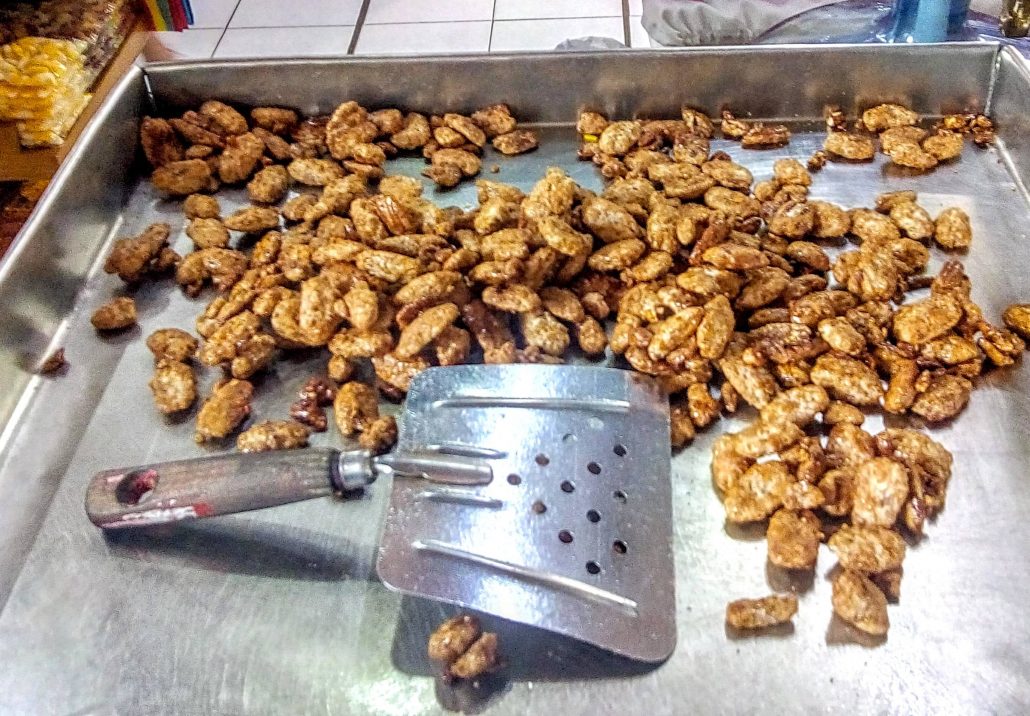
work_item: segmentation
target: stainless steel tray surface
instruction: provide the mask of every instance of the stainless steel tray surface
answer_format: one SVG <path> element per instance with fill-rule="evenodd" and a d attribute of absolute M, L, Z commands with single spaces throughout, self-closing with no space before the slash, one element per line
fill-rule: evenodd
<path fill-rule="evenodd" d="M 153 410 L 146 385 L 153 361 L 141 339 L 159 326 L 190 328 L 204 301 L 187 299 L 168 282 L 139 290 L 140 326 L 122 337 L 97 339 L 88 314 L 121 287 L 99 269 L 110 241 L 161 219 L 172 224 L 177 250 L 188 248 L 179 204 L 158 199 L 127 159 L 142 114 L 177 110 L 209 96 L 247 104 L 282 103 L 307 111 L 328 111 L 342 99 L 439 111 L 508 100 L 520 118 L 541 127 L 541 150 L 500 163 L 498 179 L 528 189 L 549 165 L 563 166 L 577 182 L 597 190 L 602 184 L 592 164 L 575 161 L 574 114 L 587 106 L 618 116 L 674 116 L 682 102 L 716 112 L 722 105 L 811 127 L 826 103 L 843 103 L 848 110 L 880 100 L 903 101 L 923 113 L 985 109 L 1001 126 L 998 146 L 982 151 L 967 147 L 960 162 L 924 176 L 900 175 L 882 164 L 831 164 L 815 177 L 812 195 L 848 206 L 869 205 L 880 190 L 912 188 L 931 212 L 956 204 L 971 213 L 975 238 L 966 260 L 976 299 L 993 318 L 1011 302 L 1029 300 L 1030 250 L 1030 76 L 1016 55 L 985 45 L 873 48 L 761 48 L 629 53 L 176 64 L 137 70 L 122 83 L 50 189 L 29 227 L 0 268 L 0 420 L 7 418 L 0 449 L 0 714 L 429 714 L 455 707 L 492 713 L 642 714 L 790 712 L 1012 713 L 1029 706 L 1030 482 L 1030 370 L 993 372 L 955 423 L 931 431 L 956 455 L 948 507 L 906 559 L 901 604 L 890 608 L 891 631 L 883 643 L 862 643 L 831 617 L 829 573 L 836 560 L 824 549 L 810 585 L 767 569 L 763 534 L 726 526 L 708 473 L 711 440 L 742 420 L 722 420 L 673 459 L 678 648 L 667 662 L 655 668 L 621 660 L 580 644 L 497 621 L 509 668 L 477 693 L 440 686 L 424 657 L 425 637 L 451 609 L 391 593 L 375 577 L 373 564 L 389 485 L 375 484 L 362 499 L 313 501 L 212 521 L 105 537 L 87 521 L 82 504 L 86 482 L 100 468 L 196 456 L 191 420 L 167 421 Z M 800 590 L 800 610 L 792 630 L 738 640 L 725 632 L 725 602 L 790 586 Z M 292 394 L 323 360 L 313 355 L 281 359 L 258 386 L 254 420 L 285 416 Z M 822 141 L 818 132 L 799 131 L 784 149 L 758 152 L 715 142 L 764 179 L 780 156 L 807 158 Z M 31 366 L 60 344 L 71 365 L 55 378 L 31 377 Z M 433 196 L 444 203 L 472 206 L 474 187 Z M 421 159 L 392 163 L 392 171 L 418 175 Z M 228 212 L 244 202 L 240 193 L 221 202 Z M 316 441 L 332 445 L 340 438 L 331 430 Z"/>

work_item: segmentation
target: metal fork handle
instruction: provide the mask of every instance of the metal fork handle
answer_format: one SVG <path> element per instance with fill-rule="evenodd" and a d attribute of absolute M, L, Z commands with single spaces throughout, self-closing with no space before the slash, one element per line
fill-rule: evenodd
<path fill-rule="evenodd" d="M 92 479 L 87 490 L 85 505 L 90 520 L 101 529 L 112 529 L 145 526 L 255 510 L 328 495 L 336 489 L 349 490 L 364 486 L 375 480 L 370 453 L 363 450 L 345 451 L 313 449 L 244 454 L 236 453 L 102 471 Z"/>

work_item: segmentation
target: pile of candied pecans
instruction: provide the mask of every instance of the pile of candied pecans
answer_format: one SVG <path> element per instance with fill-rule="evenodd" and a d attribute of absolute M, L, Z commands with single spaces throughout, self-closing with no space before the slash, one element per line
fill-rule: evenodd
<path fill-rule="evenodd" d="M 580 158 L 595 162 L 608 183 L 598 195 L 553 167 L 529 190 L 479 179 L 476 209 L 441 208 L 424 197 L 420 181 L 384 172 L 393 151 L 422 149 L 432 163 L 425 173 L 442 186 L 480 171 L 479 149 L 491 137 L 500 150 L 531 148 L 505 105 L 496 105 L 472 114 L 429 117 L 344 103 L 329 116 L 302 120 L 290 109 L 255 107 L 247 117 L 213 100 L 175 120 L 146 119 L 141 130 L 156 189 L 182 197 L 194 251 L 181 258 L 168 247 L 169 228 L 161 224 L 117 243 L 104 268 L 132 284 L 171 270 L 185 293 L 196 297 L 209 282 L 218 292 L 195 323 L 201 344 L 179 329 L 161 330 L 147 341 L 157 360 L 152 388 L 159 411 L 182 412 L 197 399 L 191 357 L 227 373 L 197 415 L 197 441 L 231 436 L 249 413 L 253 377 L 284 351 L 326 347 L 330 380 L 306 384 L 289 420 L 264 422 L 237 436 L 242 451 L 302 447 L 310 429 L 325 429 L 328 403 L 341 433 L 380 453 L 397 440 L 394 418 L 379 414 L 379 398 L 403 399 L 413 376 L 428 367 L 474 361 L 558 363 L 571 356 L 602 357 L 606 352 L 659 382 L 670 395 L 672 447 L 681 447 L 720 416 L 748 404 L 759 412 L 751 426 L 715 440 L 711 473 L 731 523 L 767 523 L 769 561 L 788 570 L 812 570 L 824 538 L 841 563 L 833 584 L 833 608 L 842 619 L 871 635 L 887 632 L 887 599 L 897 599 L 906 544 L 943 508 L 953 459 L 941 445 L 912 428 L 889 428 L 873 436 L 861 428 L 870 409 L 936 424 L 958 415 L 982 372 L 1016 362 L 1030 333 L 1030 306 L 1012 306 L 1003 316 L 1008 329 L 989 322 L 970 297 L 970 283 L 958 261 L 948 261 L 937 277 L 925 276 L 931 240 L 944 250 L 964 250 L 973 240 L 969 217 L 953 206 L 932 217 L 909 190 L 881 194 L 872 208 L 849 209 L 809 198 L 810 170 L 793 158 L 775 161 L 772 176 L 759 180 L 726 153 L 710 151 L 717 123 L 688 107 L 679 119 L 614 121 L 590 111 L 579 115 Z M 966 133 L 987 142 L 987 118 L 946 116 L 934 136 L 916 127 L 918 116 L 886 104 L 863 113 L 863 132 L 875 132 L 892 161 L 903 163 L 918 150 L 940 161 L 955 161 Z M 726 620 L 736 628 L 763 628 L 791 619 L 798 605 L 794 595 L 731 603 Z M 844 114 L 831 111 L 825 148 L 808 162 L 817 169 L 829 158 L 872 159 L 872 135 L 846 131 Z M 722 133 L 755 148 L 789 143 L 787 127 L 740 121 L 726 113 Z M 220 185 L 245 184 L 252 204 L 224 218 L 214 192 Z M 370 363 L 375 385 L 357 379 Z M 292 186 L 302 192 L 283 203 Z"/>

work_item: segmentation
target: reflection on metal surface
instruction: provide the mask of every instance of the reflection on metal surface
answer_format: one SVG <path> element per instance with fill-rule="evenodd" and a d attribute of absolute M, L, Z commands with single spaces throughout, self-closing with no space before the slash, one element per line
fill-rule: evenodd
<path fill-rule="evenodd" d="M 457 444 L 431 444 L 423 447 L 422 449 L 428 452 L 436 452 L 444 454 L 492 459 L 502 458 L 506 456 L 506 452 L 483 447 Z"/>
<path fill-rule="evenodd" d="M 458 455 L 449 455 L 441 453 L 431 453 L 427 455 L 419 455 L 413 451 L 406 451 L 380 456 L 374 459 L 375 469 L 395 477 L 425 479 L 436 483 L 473 486 L 489 484 L 493 478 L 493 471 L 491 465 L 480 458 L 469 458 Z"/>
<path fill-rule="evenodd" d="M 527 581 L 538 582 L 547 586 L 562 590 L 585 599 L 597 601 L 618 609 L 633 617 L 639 616 L 638 606 L 635 601 L 575 579 L 571 579 L 562 575 L 500 560 L 464 549 L 459 546 L 434 540 L 425 540 L 411 543 L 415 549 L 434 553 L 460 560 L 466 560 Z"/>
<path fill-rule="evenodd" d="M 627 401 L 610 400 L 560 399 L 551 398 L 485 397 L 464 397 L 439 400 L 434 402 L 433 409 L 453 408 L 457 409 L 483 407 L 506 407 L 545 410 L 586 410 L 598 412 L 608 412 L 625 413 L 631 408 Z"/>
<path fill-rule="evenodd" d="M 502 500 L 485 496 L 452 490 L 438 489 L 423 491 L 417 495 L 417 499 L 441 502 L 447 502 L 475 507 L 485 507 L 495 509 L 505 506 Z"/>

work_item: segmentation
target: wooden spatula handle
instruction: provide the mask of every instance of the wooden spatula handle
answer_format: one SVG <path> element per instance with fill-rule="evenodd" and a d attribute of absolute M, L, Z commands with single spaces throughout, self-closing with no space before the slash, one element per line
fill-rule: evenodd
<path fill-rule="evenodd" d="M 136 527 L 249 511 L 329 495 L 338 481 L 340 452 L 332 449 L 306 449 L 247 454 L 233 453 L 200 458 L 103 471 L 93 478 L 87 490 L 85 505 L 90 521 L 104 529 Z"/>

